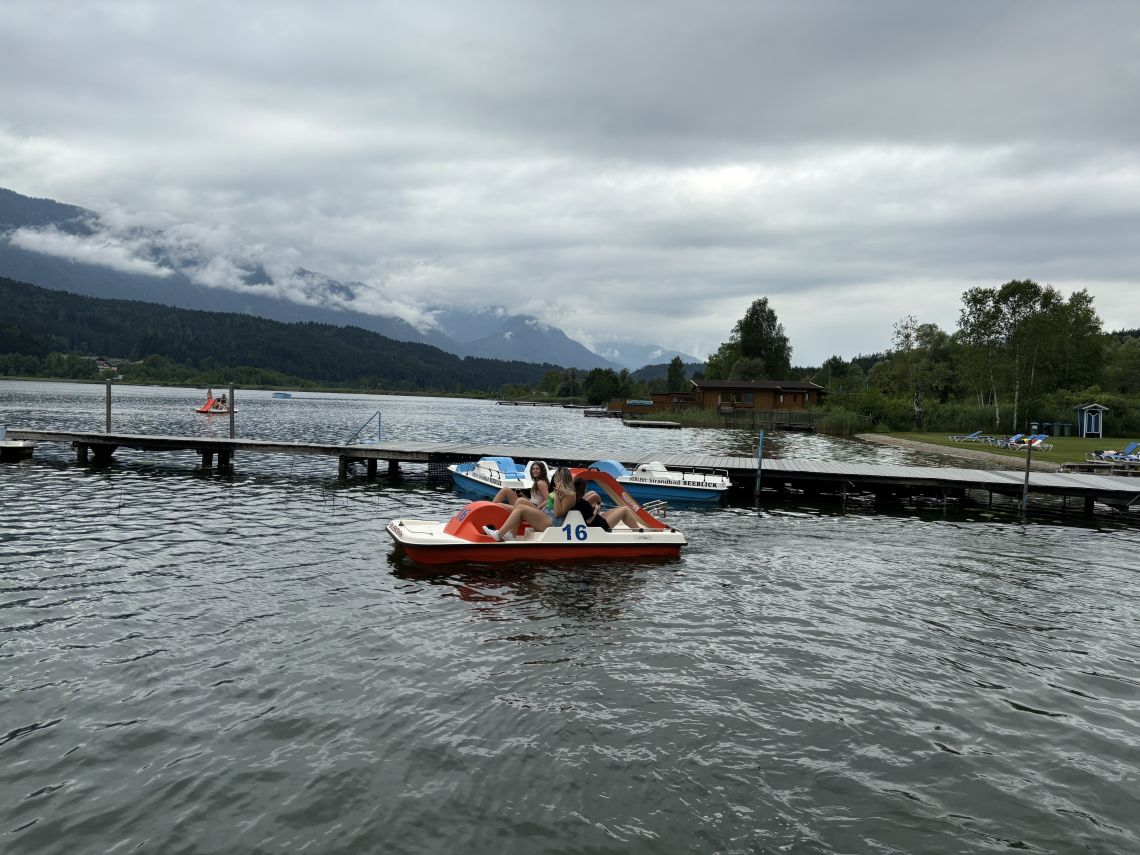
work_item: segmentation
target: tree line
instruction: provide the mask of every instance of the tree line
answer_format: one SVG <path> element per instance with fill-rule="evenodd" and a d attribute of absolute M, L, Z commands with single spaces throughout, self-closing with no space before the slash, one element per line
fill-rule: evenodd
<path fill-rule="evenodd" d="M 461 358 L 429 345 L 397 341 L 363 329 L 315 323 L 284 323 L 246 315 L 180 309 L 137 301 L 102 299 L 46 289 L 0 277 L 0 301 L 5 308 L 0 320 L 0 374 L 11 376 L 48 376 L 90 380 L 100 376 L 92 356 L 114 357 L 125 382 L 278 385 L 387 391 L 492 394 L 507 384 L 535 386 L 553 366 L 471 357 Z"/>
<path fill-rule="evenodd" d="M 1140 338 L 1135 330 L 1105 334 L 1091 295 L 1082 289 L 1065 298 L 1056 288 L 1027 280 L 1012 280 L 1000 286 L 970 288 L 963 293 L 957 328 L 949 332 L 908 314 L 893 325 L 891 349 L 885 353 L 849 360 L 833 355 L 818 369 L 804 371 L 813 381 L 830 388 L 829 408 L 844 409 L 889 425 L 893 429 L 972 431 L 978 429 L 1002 433 L 1027 432 L 1031 422 L 1075 422 L 1074 406 L 1095 401 L 1110 407 L 1110 430 L 1140 432 Z"/>

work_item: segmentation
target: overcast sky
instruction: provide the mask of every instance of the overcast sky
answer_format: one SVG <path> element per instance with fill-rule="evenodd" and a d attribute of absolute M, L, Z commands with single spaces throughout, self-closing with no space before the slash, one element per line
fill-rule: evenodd
<path fill-rule="evenodd" d="M 893 322 L 907 314 L 954 329 L 963 290 L 1023 278 L 1091 292 L 1107 329 L 1140 326 L 1140 3 L 966 2 L 538 2 L 95 2 L 6 0 L 0 7 L 0 186 L 113 214 L 99 251 L 133 265 L 129 227 L 146 224 L 217 255 L 210 284 L 227 285 L 227 260 L 258 259 L 283 272 L 298 266 L 369 284 L 367 308 L 424 323 L 424 304 L 499 305 L 539 316 L 587 343 L 615 335 L 704 356 L 722 342 L 752 300 L 766 295 L 787 330 L 797 365 L 885 349 Z"/>

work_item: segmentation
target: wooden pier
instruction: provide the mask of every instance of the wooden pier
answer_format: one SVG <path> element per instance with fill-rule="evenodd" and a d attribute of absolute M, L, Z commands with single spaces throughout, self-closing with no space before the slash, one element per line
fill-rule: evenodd
<path fill-rule="evenodd" d="M 631 468 L 643 462 L 658 461 L 672 468 L 723 470 L 737 488 L 777 491 L 797 490 L 809 495 L 870 494 L 883 501 L 914 496 L 929 496 L 944 502 L 965 499 L 970 490 L 1021 500 L 1023 488 L 1030 494 L 1081 500 L 1089 513 L 1096 501 L 1124 511 L 1140 503 L 1140 478 L 1103 474 L 1030 472 L 1027 483 L 1024 471 L 926 467 L 794 459 L 765 459 L 758 474 L 756 456 L 700 454 L 616 453 L 608 449 L 570 449 L 503 443 L 388 442 L 348 445 L 263 440 L 14 429 L 8 428 L 7 439 L 37 443 L 66 443 L 74 447 L 78 462 L 108 462 L 118 448 L 173 452 L 184 451 L 200 455 L 202 467 L 230 471 L 237 453 L 323 456 L 337 459 L 339 476 L 346 477 L 352 463 L 365 463 L 369 477 L 375 477 L 380 461 L 385 461 L 388 475 L 398 475 L 400 464 L 424 464 L 437 469 L 452 463 L 471 461 L 483 456 L 509 456 L 521 461 L 541 459 L 552 465 L 587 465 L 599 459 L 614 459 Z"/>
<path fill-rule="evenodd" d="M 670 421 L 639 419 L 623 419 L 623 424 L 628 427 L 639 428 L 670 429 L 679 429 L 683 426 L 678 422 Z"/>

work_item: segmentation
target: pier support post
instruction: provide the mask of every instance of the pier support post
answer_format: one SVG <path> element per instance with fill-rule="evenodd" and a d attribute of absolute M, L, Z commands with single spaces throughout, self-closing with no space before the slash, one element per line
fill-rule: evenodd
<path fill-rule="evenodd" d="M 395 459 L 390 459 L 388 462 L 388 477 L 399 477 L 400 472 L 399 467 L 399 461 Z"/>
<path fill-rule="evenodd" d="M 112 382 L 109 378 L 106 382 L 105 420 L 105 432 L 109 434 L 111 432 L 112 422 Z"/>
<path fill-rule="evenodd" d="M 231 383 L 228 390 L 229 416 L 229 436 L 231 439 L 235 438 L 235 410 L 236 404 L 234 396 L 234 387 Z M 223 465 L 219 456 L 219 466 Z M 227 466 L 228 464 L 228 454 L 227 456 Z"/>
<path fill-rule="evenodd" d="M 77 443 L 75 447 L 77 455 L 77 463 L 82 464 L 87 464 L 89 447 L 85 444 Z"/>
<path fill-rule="evenodd" d="M 214 452 L 211 450 L 202 450 L 202 469 L 213 469 L 213 460 Z"/>
<path fill-rule="evenodd" d="M 350 460 L 347 456 L 341 455 L 338 459 L 338 478 L 343 479 L 347 479 Z"/>
<path fill-rule="evenodd" d="M 232 471 L 231 458 L 231 452 L 227 450 L 218 450 L 217 457 L 218 470 L 222 472 L 228 473 Z"/>
<path fill-rule="evenodd" d="M 762 477 L 762 457 L 764 441 L 764 430 L 760 429 L 758 436 L 757 459 L 757 467 L 754 488 L 754 498 L 760 497 Z M 755 414 L 753 411 L 753 417 L 755 420 Z"/>
<path fill-rule="evenodd" d="M 1028 515 L 1029 505 L 1029 488 L 1031 461 L 1033 444 L 1029 442 L 1026 446 L 1026 460 L 1025 471 L 1022 495 L 1022 512 L 1023 516 Z"/>
<path fill-rule="evenodd" d="M 92 447 L 92 450 L 95 462 L 105 464 L 111 461 L 113 453 L 118 446 L 110 444 L 97 444 Z"/>
<path fill-rule="evenodd" d="M 1085 497 L 1084 502 L 1084 508 L 1083 508 L 1085 516 L 1092 516 L 1094 512 L 1094 499 L 1091 497 Z"/>
<path fill-rule="evenodd" d="M 378 462 L 376 458 L 369 458 L 367 461 L 367 478 L 371 480 L 375 479 L 377 474 Z"/>

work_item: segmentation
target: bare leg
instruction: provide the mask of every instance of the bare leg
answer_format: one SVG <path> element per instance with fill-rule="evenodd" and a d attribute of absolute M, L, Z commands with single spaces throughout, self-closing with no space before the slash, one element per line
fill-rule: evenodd
<path fill-rule="evenodd" d="M 636 530 L 644 527 L 644 522 L 628 507 L 620 506 L 600 513 L 605 520 L 613 529 L 620 521 L 631 529 Z"/>
<path fill-rule="evenodd" d="M 519 502 L 514 507 L 506 520 L 499 528 L 499 532 L 506 532 L 517 533 L 516 530 L 522 521 L 526 521 L 531 527 L 540 532 L 549 527 L 551 522 L 547 516 L 528 502 Z"/>
<path fill-rule="evenodd" d="M 516 503 L 519 498 L 519 494 L 511 488 L 505 487 L 501 487 L 492 500 L 496 503 L 502 503 L 512 505 Z"/>

